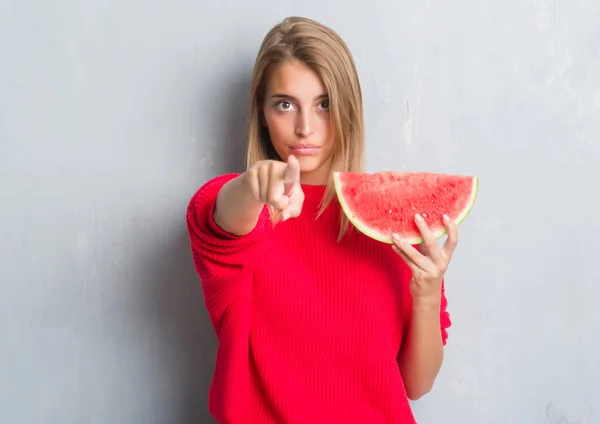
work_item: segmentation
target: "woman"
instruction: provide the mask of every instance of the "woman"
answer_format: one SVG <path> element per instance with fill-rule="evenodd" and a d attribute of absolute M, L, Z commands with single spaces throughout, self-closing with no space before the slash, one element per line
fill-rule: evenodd
<path fill-rule="evenodd" d="M 332 171 L 363 171 L 364 139 L 361 90 L 352 56 L 341 38 L 329 28 L 306 18 L 288 18 L 273 28 L 261 43 L 252 78 L 246 172 L 219 176 L 204 184 L 190 200 L 187 219 L 193 257 L 202 285 L 207 308 L 220 343 L 209 401 L 210 413 L 221 423 L 415 423 L 408 399 L 418 399 L 430 390 L 441 366 L 449 321 L 443 287 L 443 275 L 457 241 L 457 226 L 448 222 L 448 240 L 441 249 L 422 220 L 416 219 L 426 241 L 419 250 L 398 239 L 393 247 L 370 239 L 350 227 L 335 199 L 332 184 Z"/>

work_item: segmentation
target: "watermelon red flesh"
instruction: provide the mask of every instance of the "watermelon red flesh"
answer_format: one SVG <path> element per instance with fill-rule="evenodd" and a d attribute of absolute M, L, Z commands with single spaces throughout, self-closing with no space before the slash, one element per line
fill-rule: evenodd
<path fill-rule="evenodd" d="M 420 213 L 437 239 L 447 233 L 442 217 L 446 213 L 456 224 L 460 224 L 470 212 L 478 192 L 478 178 L 471 176 L 417 172 L 401 172 L 387 171 L 372 174 L 352 172 L 334 172 L 334 185 L 340 204 L 349 220 L 359 231 L 372 238 L 387 243 L 392 243 L 392 234 L 396 233 L 406 241 L 412 244 L 418 244 L 423 242 L 421 234 L 415 222 L 415 214 Z"/>

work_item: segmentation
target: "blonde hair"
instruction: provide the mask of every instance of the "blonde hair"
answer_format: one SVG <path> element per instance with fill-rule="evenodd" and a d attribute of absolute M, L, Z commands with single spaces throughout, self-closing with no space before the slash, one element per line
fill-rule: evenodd
<path fill-rule="evenodd" d="M 329 110 L 333 136 L 335 137 L 332 167 L 324 196 L 319 211 L 319 216 L 335 198 L 335 191 L 333 185 L 333 171 L 343 171 L 362 172 L 364 168 L 364 126 L 362 96 L 361 88 L 352 54 L 345 43 L 337 33 L 330 28 L 311 19 L 299 17 L 288 17 L 271 29 L 266 35 L 260 47 L 253 70 L 250 91 L 250 101 L 246 166 L 249 167 L 261 160 L 281 160 L 270 142 L 268 131 L 262 124 L 262 108 L 267 79 L 276 67 L 290 60 L 297 60 L 308 66 L 319 75 L 329 96 Z M 348 228 L 348 220 L 342 212 L 339 240 Z"/>

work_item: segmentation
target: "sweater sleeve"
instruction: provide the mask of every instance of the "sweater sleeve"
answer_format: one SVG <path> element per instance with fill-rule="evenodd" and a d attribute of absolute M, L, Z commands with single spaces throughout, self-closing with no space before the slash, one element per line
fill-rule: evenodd
<path fill-rule="evenodd" d="M 448 302 L 445 293 L 445 282 L 446 281 L 442 280 L 441 292 L 441 297 L 440 320 L 440 324 L 441 334 L 443 345 L 447 345 L 448 333 L 448 329 L 451 325 L 450 315 L 447 310 Z"/>
<path fill-rule="evenodd" d="M 248 313 L 246 305 L 249 309 L 252 286 L 252 272 L 258 246 L 270 221 L 267 207 L 262 210 L 257 224 L 251 232 L 243 236 L 236 236 L 221 229 L 214 220 L 214 211 L 217 195 L 224 184 L 239 174 L 227 174 L 215 178 L 205 183 L 192 197 L 188 205 L 186 219 L 194 265 L 200 278 L 206 305 L 213 327 L 220 338 L 221 328 L 228 315 L 234 314 L 228 319 L 236 321 L 247 318 L 238 315 Z"/>

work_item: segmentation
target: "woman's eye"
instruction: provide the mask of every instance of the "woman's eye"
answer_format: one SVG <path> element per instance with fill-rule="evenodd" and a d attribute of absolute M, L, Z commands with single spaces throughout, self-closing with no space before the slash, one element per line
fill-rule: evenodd
<path fill-rule="evenodd" d="M 320 102 L 320 108 L 324 110 L 329 110 L 329 101 L 327 100 Z"/>
<path fill-rule="evenodd" d="M 286 101 L 282 101 L 277 104 L 277 107 L 281 110 L 288 110 L 292 108 L 292 106 L 290 102 Z"/>

